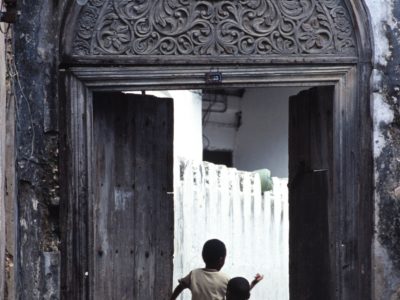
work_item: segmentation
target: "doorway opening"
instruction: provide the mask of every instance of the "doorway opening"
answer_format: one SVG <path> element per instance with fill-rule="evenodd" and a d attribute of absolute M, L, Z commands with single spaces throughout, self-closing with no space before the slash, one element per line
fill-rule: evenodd
<path fill-rule="evenodd" d="M 329 236 L 328 202 L 329 186 L 329 166 L 325 165 L 332 153 L 332 145 L 321 140 L 323 135 L 328 136 L 332 129 L 332 113 L 333 95 L 321 88 L 310 89 L 300 88 L 259 88 L 147 91 L 120 93 L 99 93 L 94 95 L 93 108 L 95 153 L 96 189 L 94 208 L 94 247 L 97 251 L 91 267 L 96 270 L 93 281 L 97 299 L 114 292 L 116 286 L 120 288 L 119 296 L 125 295 L 153 299 L 161 291 L 169 291 L 173 267 L 174 279 L 173 285 L 193 268 L 202 266 L 201 247 L 208 238 L 219 238 L 227 244 L 228 255 L 224 271 L 233 276 L 243 276 L 249 279 L 259 271 L 267 277 L 252 293 L 253 299 L 289 299 L 289 271 L 291 299 L 303 299 L 307 293 L 318 298 L 322 294 L 317 291 L 329 289 L 329 276 L 317 272 L 319 276 L 310 276 L 306 273 L 316 267 L 312 260 L 318 252 L 325 265 L 330 263 Z M 174 217 L 159 199 L 160 193 L 174 194 Z M 172 142 L 174 151 L 174 189 L 168 177 L 172 177 L 171 151 Z M 173 266 L 168 259 L 173 244 L 175 249 Z M 291 188 L 291 209 L 288 208 L 288 181 Z M 114 274 L 113 280 L 106 281 L 103 274 Z M 289 210 L 291 226 L 289 266 Z M 157 279 L 160 269 L 165 273 L 165 278 Z M 133 269 L 130 276 L 119 276 Z M 190 299 L 189 294 L 184 294 L 180 299 Z M 320 165 L 311 160 L 318 156 Z M 318 289 L 310 286 L 317 283 L 321 284 Z M 305 273 L 311 278 L 304 281 Z"/>
<path fill-rule="evenodd" d="M 148 1 L 140 7 L 139 16 L 135 9 L 126 9 L 131 3 L 121 1 L 122 6 L 107 10 L 108 3 L 75 3 L 66 10 L 62 32 L 62 64 L 60 86 L 62 115 L 61 141 L 62 181 L 63 227 L 67 229 L 62 233 L 63 247 L 61 279 L 64 299 L 91 299 L 94 285 L 92 256 L 97 250 L 93 248 L 93 212 L 91 208 L 95 202 L 93 181 L 96 166 L 91 156 L 96 145 L 93 139 L 93 93 L 101 91 L 150 90 L 259 87 L 268 86 L 334 86 L 333 105 L 332 170 L 307 158 L 298 157 L 299 162 L 289 163 L 289 186 L 308 196 L 296 202 L 301 203 L 327 193 L 329 224 L 322 227 L 328 228 L 333 290 L 329 288 L 331 299 L 367 299 L 371 297 L 371 260 L 370 245 L 372 236 L 373 188 L 373 170 L 370 110 L 371 41 L 367 10 L 361 1 L 314 1 L 310 10 L 297 0 L 290 6 L 272 4 L 274 13 L 271 20 L 270 9 L 261 9 L 260 14 L 254 15 L 255 8 L 249 1 L 179 1 L 178 8 L 184 14 L 178 14 L 168 5 L 159 5 L 161 1 Z M 290 288 L 293 299 L 307 299 L 311 286 L 320 285 L 316 277 L 309 280 L 309 270 L 303 266 L 290 263 Z M 160 195 L 165 210 L 170 217 L 173 210 L 173 191 L 168 188 Z M 311 145 L 329 144 L 329 135 L 313 132 Z M 155 286 L 155 290 L 169 289 L 173 282 L 168 272 L 164 272 L 163 287 Z M 110 44 L 110 27 L 120 26 L 123 32 Z M 169 26 L 162 26 L 153 16 L 161 11 L 167 16 Z M 306 243 L 297 246 L 299 257 L 315 247 Z M 319 110 L 314 110 L 312 122 L 298 122 L 302 124 L 318 123 Z M 293 280 L 295 268 L 308 282 Z M 311 193 L 309 188 L 318 183 L 322 186 L 317 193 Z M 306 219 L 310 231 L 318 218 Z M 200 41 L 197 35 L 198 27 L 211 29 L 203 32 Z M 309 150 L 309 158 L 319 157 L 317 151 Z M 295 235 L 310 239 L 311 231 Z M 147 18 L 150 22 L 143 32 L 142 20 Z M 222 25 L 228 25 L 222 37 L 219 33 Z M 220 14 L 221 6 L 229 8 L 227 13 Z M 249 11 L 238 18 L 236 12 Z M 162 149 L 173 149 L 173 145 L 164 145 Z M 206 6 L 207 16 L 199 13 Z M 146 172 L 145 178 L 157 178 Z M 174 234 L 172 227 L 164 235 Z M 320 202 L 314 201 L 316 211 Z M 259 1 L 260 8 L 265 6 L 263 1 Z M 115 22 L 110 22 L 109 11 Z M 154 299 L 165 299 L 161 294 Z M 305 129 L 294 125 L 292 129 Z M 158 142 L 156 137 L 149 145 Z M 74 31 L 69 24 L 76 24 Z M 317 96 L 325 93 L 310 93 Z M 145 170 L 156 170 L 152 167 Z"/>

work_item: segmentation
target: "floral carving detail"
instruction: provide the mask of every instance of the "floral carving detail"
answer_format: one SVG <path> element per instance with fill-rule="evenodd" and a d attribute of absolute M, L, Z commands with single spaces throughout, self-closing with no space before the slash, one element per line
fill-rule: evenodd
<path fill-rule="evenodd" d="M 117 21 L 113 21 L 109 29 L 109 30 L 103 32 L 102 35 L 104 42 L 105 49 L 106 48 L 112 48 L 119 52 L 123 49 L 124 49 L 123 44 L 125 44 L 129 41 L 129 37 L 128 26 L 117 26 L 119 25 Z"/>
<path fill-rule="evenodd" d="M 300 32 L 298 37 L 301 45 L 304 49 L 305 52 L 321 52 L 322 50 L 329 49 L 332 45 L 332 36 L 329 30 L 329 24 L 324 16 L 320 16 L 319 18 L 313 17 L 307 22 L 302 24 L 303 32 Z"/>
<path fill-rule="evenodd" d="M 356 55 L 354 32 L 348 13 L 342 0 L 303 0 L 299 1 L 287 0 L 167 0 L 90 0 L 82 10 L 75 33 L 73 55 L 206 55 L 214 56 L 225 55 L 255 55 L 278 54 L 294 55 L 323 54 Z"/>

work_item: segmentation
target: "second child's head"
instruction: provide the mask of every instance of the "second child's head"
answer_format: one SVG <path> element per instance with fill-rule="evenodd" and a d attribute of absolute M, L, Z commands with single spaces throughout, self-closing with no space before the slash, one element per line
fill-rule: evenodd
<path fill-rule="evenodd" d="M 250 285 L 246 278 L 240 277 L 236 277 L 231 279 L 230 279 L 227 286 L 226 299 L 227 300 L 246 300 L 250 298 Z"/>
<path fill-rule="evenodd" d="M 202 252 L 202 256 L 207 268 L 220 270 L 223 266 L 225 262 L 226 253 L 226 249 L 225 244 L 221 241 L 217 239 L 213 239 L 209 240 L 204 244 Z"/>

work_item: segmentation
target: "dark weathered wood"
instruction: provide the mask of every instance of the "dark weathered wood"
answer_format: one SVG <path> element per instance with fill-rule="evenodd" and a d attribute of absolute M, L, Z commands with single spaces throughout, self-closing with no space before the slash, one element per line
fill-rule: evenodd
<path fill-rule="evenodd" d="M 16 224 L 17 220 L 16 215 L 16 195 L 15 182 L 16 178 L 15 173 L 16 172 L 15 167 L 15 114 L 16 114 L 15 107 L 15 100 L 11 95 L 7 95 L 6 99 L 7 103 L 6 138 L 5 161 L 6 161 L 5 176 L 5 209 L 6 217 L 5 215 L 6 229 L 6 250 L 5 295 L 5 299 L 15 299 L 16 292 L 15 285 L 16 287 L 15 276 L 15 264 L 16 250 L 17 243 L 15 233 Z"/>
<path fill-rule="evenodd" d="M 218 49 L 224 49 L 226 53 L 218 53 L 224 55 L 214 55 L 215 50 L 211 46 L 216 41 L 212 34 L 213 24 L 209 24 L 211 30 L 203 35 L 210 47 L 209 51 L 198 52 L 199 55 L 192 55 L 188 48 L 192 45 L 193 41 L 186 43 L 185 49 L 184 53 L 176 49 L 169 49 L 171 53 L 159 53 L 159 51 L 146 51 L 146 46 L 158 46 L 158 42 L 150 43 L 142 42 L 143 47 L 140 48 L 140 53 L 137 53 L 133 47 L 126 47 L 130 38 L 134 39 L 135 34 L 126 30 L 120 42 L 121 49 L 115 49 L 108 44 L 107 51 L 103 50 L 101 39 L 98 34 L 98 28 L 104 29 L 108 24 L 104 24 L 104 15 L 99 13 L 100 8 L 98 2 L 95 6 L 89 2 L 86 6 L 71 0 L 69 9 L 66 13 L 62 36 L 63 42 L 63 62 L 74 64 L 80 63 L 85 64 L 159 64 L 179 63 L 179 64 L 191 62 L 208 64 L 241 63 L 269 60 L 271 56 L 273 57 L 271 63 L 275 63 L 275 56 L 278 62 L 287 63 L 298 63 L 302 61 L 302 56 L 310 55 L 311 59 L 307 59 L 309 63 L 313 63 L 313 58 L 316 56 L 319 61 L 342 62 L 346 56 L 356 56 L 354 52 L 357 52 L 362 59 L 369 58 L 371 52 L 370 29 L 366 21 L 368 14 L 363 1 L 351 0 L 345 0 L 340 4 L 344 10 L 349 12 L 350 17 L 348 17 L 346 12 L 341 20 L 340 28 L 342 35 L 338 34 L 340 40 L 344 32 L 348 33 L 354 31 L 355 36 L 351 35 L 350 42 L 356 43 L 356 51 L 336 51 L 335 55 L 331 55 L 333 51 L 338 50 L 328 47 L 329 51 L 325 51 L 318 47 L 301 55 L 304 49 L 300 49 L 294 53 L 289 54 L 290 50 L 286 48 L 277 55 L 272 55 L 282 46 L 272 46 L 272 50 L 267 53 L 260 52 L 257 56 L 257 48 L 250 52 L 240 53 L 242 49 L 232 50 L 237 39 L 225 40 L 218 40 Z M 184 18 L 179 22 L 175 22 L 175 16 L 170 16 L 169 21 L 176 24 L 171 25 L 175 33 L 180 31 L 180 35 L 169 35 L 169 38 L 191 39 L 191 34 L 183 38 L 181 34 L 192 27 L 186 25 L 185 20 L 196 21 L 197 14 L 190 17 Z M 294 31 L 296 35 L 301 35 L 301 24 L 297 24 L 286 30 L 283 40 L 287 41 L 293 39 L 289 32 Z M 231 19 L 232 23 L 239 23 L 234 29 L 240 31 L 242 27 L 240 23 L 241 14 Z M 278 6 L 277 13 L 273 15 L 274 19 L 273 24 L 279 19 L 280 11 L 286 8 Z M 279 28 L 273 31 L 275 35 L 271 37 L 265 36 L 270 42 L 277 38 L 280 31 Z M 253 26 L 247 24 L 248 29 L 240 35 L 247 35 Z M 159 10 L 162 5 L 146 10 L 154 13 L 155 10 Z M 343 20 L 348 20 L 348 26 L 344 31 L 343 27 Z M 149 26 L 149 33 L 153 33 L 157 31 L 157 27 L 153 28 Z M 157 32 L 156 36 L 162 34 L 169 30 L 165 27 L 163 32 Z M 85 11 L 90 10 L 90 18 L 86 18 Z M 171 41 L 171 45 L 182 45 L 182 41 L 174 43 Z M 196 10 L 192 8 L 188 12 L 184 13 L 189 15 Z M 125 21 L 119 19 L 118 24 L 125 24 Z M 301 10 L 299 5 L 296 15 L 297 17 Z M 121 18 L 120 14 L 116 13 L 115 19 Z M 160 15 L 168 15 L 164 11 L 160 11 Z M 81 39 L 75 39 L 79 31 Z M 134 31 L 137 26 L 133 26 L 129 31 Z M 91 41 L 95 35 L 97 38 L 92 44 Z M 302 39 L 297 36 L 293 40 L 297 41 Z M 317 56 L 321 52 L 326 54 L 323 56 Z M 97 48 L 96 53 L 92 53 L 94 48 Z M 149 16 L 151 25 L 153 17 Z M 245 20 L 251 23 L 252 18 Z M 210 15 L 215 10 L 210 9 Z M 71 30 L 71 24 L 76 25 Z M 118 30 L 125 29 L 117 26 Z M 296 19 L 308 20 L 300 17 Z M 72 55 L 75 51 L 79 55 Z M 136 19 L 132 17 L 133 24 Z M 294 22 L 298 20 L 291 20 L 288 22 Z M 249 49 L 252 43 L 249 41 Z M 257 37 L 261 36 L 259 31 Z M 337 37 L 331 39 L 336 41 Z M 228 15 L 223 18 L 230 18 Z M 211 6 L 213 1 L 209 1 Z M 334 3 L 330 7 L 338 4 Z M 286 16 L 291 16 L 289 12 Z M 94 24 L 98 24 L 97 28 Z M 194 44 L 198 45 L 198 41 Z M 89 45 L 93 45 L 91 49 Z M 209 21 L 202 19 L 205 22 Z"/>
<path fill-rule="evenodd" d="M 368 91 L 368 65 L 365 65 L 365 70 L 357 74 L 357 67 L 353 65 L 341 65 L 335 66 L 319 65 L 312 68 L 305 65 L 290 66 L 284 65 L 275 66 L 262 65 L 221 66 L 225 78 L 221 86 L 227 87 L 238 86 L 274 86 L 293 85 L 312 86 L 335 85 L 333 117 L 333 192 L 336 205 L 330 209 L 329 218 L 335 215 L 337 227 L 329 229 L 334 231 L 336 236 L 335 244 L 336 258 L 335 265 L 336 299 L 360 299 L 361 295 L 368 300 L 371 296 L 371 286 L 367 276 L 364 272 L 370 268 L 370 257 L 368 253 L 372 234 L 371 227 L 361 225 L 370 224 L 372 208 L 372 194 L 367 192 L 372 189 L 371 178 L 371 146 L 368 142 L 371 133 L 360 125 L 360 118 L 368 125 L 368 94 L 360 90 Z M 165 68 L 153 66 L 123 67 L 102 68 L 84 67 L 70 69 L 74 79 L 67 81 L 67 90 L 71 91 L 65 98 L 72 103 L 86 103 L 82 113 L 80 104 L 71 105 L 70 118 L 68 137 L 78 145 L 80 140 L 91 150 L 91 93 L 87 90 L 125 90 L 133 88 L 137 90 L 176 88 L 199 88 L 207 86 L 204 82 L 204 75 L 208 68 L 204 66 L 178 66 Z M 73 183 L 69 188 L 68 197 L 69 205 L 74 206 L 75 201 L 87 201 L 92 193 L 91 175 L 87 171 L 92 169 L 90 160 L 85 162 L 86 168 L 79 169 L 81 165 L 74 163 L 72 158 L 77 157 L 82 160 L 88 152 L 79 150 L 83 145 L 76 148 L 68 148 L 67 160 L 70 165 L 68 174 L 78 174 L 82 179 Z M 87 235 L 80 235 L 81 229 L 76 225 L 73 232 L 68 232 L 71 242 L 76 235 L 75 244 L 68 249 L 82 249 L 86 247 L 93 248 L 90 241 L 86 241 L 84 237 L 93 236 L 90 225 Z M 70 266 L 65 269 L 71 278 L 82 278 L 73 274 L 77 267 L 83 268 L 85 259 L 81 259 L 82 264 L 78 264 L 78 260 L 70 260 Z M 76 193 L 70 191 L 80 184 L 86 181 L 86 194 L 81 194 L 81 198 L 70 197 Z M 68 287 L 72 290 L 78 290 L 77 295 L 83 295 L 80 285 Z M 80 217 L 74 216 L 70 219 L 79 224 Z M 76 250 L 75 255 L 84 255 L 85 251 Z M 89 268 L 89 274 L 93 274 L 93 263 Z M 355 156 L 359 154 L 363 157 L 356 161 Z M 359 136 L 365 142 L 359 144 Z M 86 213 L 92 215 L 89 207 Z M 75 178 L 75 175 L 66 177 Z M 80 136 L 85 137 L 82 141 Z M 360 201 L 362 195 L 364 200 Z"/>
<path fill-rule="evenodd" d="M 362 106 L 365 114 L 365 104 L 369 101 L 366 94 L 357 94 L 357 79 L 356 74 L 357 68 L 348 65 L 331 67 L 321 66 L 310 68 L 304 66 L 261 66 L 221 67 L 227 78 L 223 83 L 224 87 L 235 86 L 301 85 L 305 86 L 316 85 L 335 85 L 333 119 L 333 151 L 334 161 L 333 192 L 335 196 L 336 206 L 331 209 L 330 218 L 335 213 L 337 227 L 333 229 L 336 234 L 336 293 L 336 299 L 358 299 L 360 295 L 367 295 L 366 300 L 371 294 L 370 285 L 367 280 L 368 275 L 364 275 L 363 271 L 370 267 L 368 257 L 360 259 L 362 253 L 367 253 L 370 246 L 371 230 L 365 230 L 357 224 L 368 221 L 359 219 L 365 216 L 371 216 L 371 195 L 366 191 L 360 191 L 360 185 L 356 182 L 363 182 L 363 188 L 371 187 L 371 182 L 366 180 L 368 176 L 362 176 L 362 170 L 369 174 L 368 163 L 371 158 L 370 145 L 366 142 L 362 145 L 357 142 L 360 135 L 359 119 L 357 110 L 357 106 Z M 85 87 L 82 91 L 80 85 L 96 90 L 122 90 L 130 88 L 140 89 L 185 88 L 193 87 L 197 88 L 204 87 L 202 74 L 207 70 L 203 67 L 171 67 L 167 69 L 161 69 L 154 67 L 139 67 L 124 68 L 73 68 L 73 73 L 81 80 L 73 79 L 66 83 L 72 91 L 67 97 L 70 101 L 87 102 L 84 116 L 87 120 L 84 125 L 80 125 L 79 112 L 80 105 L 74 105 L 70 115 L 72 140 L 80 141 L 78 134 L 87 138 L 81 142 L 91 145 L 90 137 L 92 131 L 90 117 L 91 93 L 87 93 Z M 79 166 L 75 164 L 68 170 L 83 177 L 88 176 L 86 170 L 73 171 Z M 354 161 L 354 153 L 360 152 L 363 148 L 362 157 L 357 164 L 349 163 L 349 159 Z M 78 233 L 80 229 L 77 225 L 74 233 L 68 233 L 72 236 L 77 234 L 81 240 L 75 244 L 86 243 L 85 238 Z M 92 191 L 89 175 L 87 179 L 87 195 L 83 195 L 82 202 Z M 365 197 L 364 204 L 360 205 L 359 198 L 362 193 Z M 82 157 L 87 154 L 79 151 L 72 156 Z M 363 140 L 368 141 L 368 134 L 364 131 Z M 86 163 L 86 169 L 92 169 L 90 161 Z M 89 265 L 89 275 L 94 272 Z M 77 264 L 73 264 L 69 270 L 73 270 Z M 367 71 L 360 75 L 366 78 Z M 70 203 L 77 199 L 69 198 Z M 147 70 L 153 74 L 148 77 Z M 70 289 L 79 289 L 79 285 Z M 351 177 L 356 174 L 357 178 Z"/>
<path fill-rule="evenodd" d="M 374 186 L 372 144 L 372 119 L 371 106 L 361 100 L 368 99 L 370 95 L 368 86 L 368 82 L 362 82 L 359 89 L 358 100 L 358 107 L 359 127 L 358 152 L 357 157 L 362 158 L 359 159 L 358 187 L 358 197 L 360 200 L 357 219 L 359 223 L 359 230 L 357 234 L 358 238 L 358 255 L 359 259 L 357 269 L 360 275 L 358 285 L 360 288 L 360 299 L 370 299 L 372 288 L 372 281 L 373 275 L 371 263 L 371 251 L 374 223 L 373 215 L 374 207 L 373 196 Z M 367 63 L 359 66 L 358 70 L 359 78 L 366 78 L 371 72 L 371 66 Z"/>
<path fill-rule="evenodd" d="M 4 295 L 5 272 L 6 250 L 6 194 L 4 191 L 4 187 L 6 186 L 6 170 L 7 165 L 5 160 L 6 154 L 6 128 L 7 124 L 6 105 L 6 84 L 5 73 L 0 74 L 0 99 L 2 99 L 0 106 L 0 188 L 0 257 L 0 298 Z M 5 37 L 2 33 L 0 36 L 0 67 L 3 71 L 6 69 L 5 46 Z"/>
<path fill-rule="evenodd" d="M 173 148 L 170 142 L 174 140 L 173 133 L 173 128 L 174 124 L 171 120 L 173 117 L 173 102 L 171 101 L 163 105 L 159 105 L 155 116 L 158 126 L 155 127 L 155 136 L 157 136 L 157 144 L 162 150 L 153 149 L 155 152 L 155 158 L 153 168 L 161 175 L 154 177 L 154 196 L 162 201 L 157 201 L 155 207 L 155 220 L 163 220 L 164 226 L 160 226 L 154 227 L 155 231 L 155 259 L 156 263 L 155 268 L 155 287 L 159 289 L 155 293 L 156 299 L 167 300 L 173 284 L 173 263 L 172 259 L 174 251 L 174 204 L 173 206 L 174 197 L 172 193 L 173 189 L 173 171 L 171 167 L 173 164 Z"/>
<path fill-rule="evenodd" d="M 191 63 L 216 64 L 223 64 L 228 63 L 232 64 L 243 63 L 261 63 L 265 60 L 269 63 L 288 63 L 288 64 L 305 62 L 312 63 L 315 56 L 319 62 L 344 62 L 343 59 L 338 57 L 343 55 L 324 55 L 319 57 L 313 52 L 310 59 L 305 58 L 305 60 L 299 55 L 294 59 L 283 53 L 270 59 L 271 54 L 258 57 L 249 55 L 245 57 L 222 55 L 217 57 L 209 55 L 185 57 L 179 57 L 172 55 L 166 55 L 162 58 L 152 55 L 147 54 L 133 58 L 115 54 L 104 57 L 90 57 L 89 55 L 81 56 L 72 56 L 74 43 L 75 30 L 71 30 L 71 24 L 76 24 L 78 27 L 80 13 L 84 7 L 74 0 L 69 0 L 68 8 L 65 12 L 61 35 L 62 39 L 62 61 L 67 64 L 72 65 L 83 64 L 81 65 L 92 64 L 100 65 L 109 64 L 113 65 L 118 64 L 129 64 L 133 65 L 144 64 L 153 64 L 157 65 L 174 63 L 181 64 Z M 368 11 L 363 1 L 355 0 L 343 0 L 351 16 L 352 26 L 355 31 L 355 39 L 357 43 L 358 56 L 364 61 L 370 60 L 371 54 L 371 39 L 370 28 L 368 24 Z"/>
<path fill-rule="evenodd" d="M 333 125 L 332 116 L 333 94 L 334 86 L 310 89 L 290 98 L 289 127 L 289 181 L 290 259 L 290 294 L 292 299 L 335 299 L 336 280 L 335 271 L 336 254 L 335 247 L 335 204 L 332 195 L 332 178 L 333 158 L 332 139 Z"/>
<path fill-rule="evenodd" d="M 89 270 L 88 259 L 88 206 L 90 162 L 87 150 L 90 144 L 89 121 L 91 97 L 84 84 L 71 74 L 62 72 L 61 85 L 62 97 L 64 101 L 59 112 L 66 117 L 60 125 L 64 135 L 60 142 L 60 156 L 64 158 L 60 160 L 60 172 L 65 176 L 61 176 L 61 197 L 60 210 L 62 243 L 61 248 L 61 295 L 62 299 L 86 299 L 87 295 L 88 278 L 87 274 Z"/>
<path fill-rule="evenodd" d="M 225 56 L 212 57 L 202 56 L 166 56 L 162 57 L 154 55 L 146 55 L 133 57 L 119 56 L 110 56 L 102 55 L 100 56 L 67 56 L 63 57 L 63 67 L 97 65 L 105 66 L 122 65 L 131 66 L 135 65 L 164 66 L 173 65 L 198 64 L 206 66 L 212 65 L 219 66 L 237 64 L 249 64 L 253 65 L 266 64 L 282 65 L 303 64 L 315 65 L 320 64 L 327 64 L 332 65 L 345 63 L 346 64 L 353 64 L 358 62 L 358 56 L 341 57 L 336 55 L 314 55 L 311 57 L 303 55 L 290 56 L 286 55 L 249 56 L 238 56 L 233 58 Z"/>
<path fill-rule="evenodd" d="M 90 289 L 93 293 L 92 299 L 165 299 L 171 287 L 172 279 L 173 223 L 172 199 L 167 195 L 167 190 L 172 190 L 172 100 L 145 96 L 125 95 L 121 93 L 97 93 L 94 98 L 93 130 L 94 134 L 93 153 L 94 157 L 93 208 L 93 249 L 91 249 L 94 274 L 93 285 Z"/>
<path fill-rule="evenodd" d="M 361 247 L 370 247 L 370 243 L 366 244 L 361 243 L 366 242 L 367 236 L 360 237 L 361 232 L 359 215 L 360 211 L 360 203 L 359 192 L 360 176 L 364 176 L 361 172 L 361 167 L 365 162 L 361 159 L 357 159 L 358 152 L 361 148 L 360 137 L 360 121 L 359 117 L 360 103 L 357 92 L 357 71 L 355 68 L 346 75 L 345 81 L 339 83 L 347 86 L 347 90 L 337 91 L 341 100 L 335 99 L 334 108 L 335 117 L 334 140 L 334 162 L 335 164 L 334 173 L 335 188 L 334 195 L 337 200 L 336 212 L 336 224 L 338 240 L 337 248 L 338 252 L 337 264 L 339 299 L 360 299 L 364 287 L 359 285 L 362 272 L 359 251 Z M 364 158 L 368 161 L 368 156 Z M 366 174 L 366 178 L 370 175 Z"/>
<path fill-rule="evenodd" d="M 126 90 L 155 89 L 169 89 L 172 87 L 192 88 L 207 87 L 211 89 L 212 85 L 206 83 L 206 75 L 210 70 L 210 66 L 171 66 L 167 67 L 153 66 L 144 67 L 142 66 L 131 66 L 127 67 L 78 67 L 70 69 L 80 80 L 84 81 L 86 86 L 98 90 L 118 90 L 122 89 Z M 251 86 L 279 86 L 298 85 L 302 86 L 331 85 L 335 84 L 354 67 L 351 65 L 342 65 L 328 66 L 321 64 L 311 67 L 304 64 L 300 64 L 288 66 L 284 65 L 270 65 L 266 63 L 262 64 L 235 66 L 222 66 L 217 68 L 223 75 L 222 85 L 242 87 Z"/>

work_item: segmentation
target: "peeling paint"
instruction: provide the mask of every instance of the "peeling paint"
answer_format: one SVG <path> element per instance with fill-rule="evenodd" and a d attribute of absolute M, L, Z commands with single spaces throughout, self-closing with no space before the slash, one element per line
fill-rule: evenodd
<path fill-rule="evenodd" d="M 378 93 L 373 93 L 373 109 L 374 113 L 373 117 L 374 121 L 374 156 L 377 157 L 381 156 L 382 151 L 386 144 L 386 138 L 380 127 L 383 124 L 388 124 L 392 123 L 394 118 L 394 114 L 392 108 L 386 103 L 383 95 Z"/>
<path fill-rule="evenodd" d="M 376 65 L 386 66 L 391 52 L 388 39 L 386 37 L 386 25 L 393 29 L 397 23 L 393 15 L 393 10 L 394 0 L 365 0 L 370 12 L 373 34 L 375 40 L 374 47 L 374 60 Z"/>
<path fill-rule="evenodd" d="M 400 276 L 400 186 L 400 118 L 399 108 L 400 90 L 399 84 L 400 80 L 400 41 L 399 36 L 400 0 L 365 0 L 370 13 L 374 42 L 374 71 L 371 80 L 374 93 L 372 99 L 374 130 L 373 134 L 375 167 L 375 200 L 374 223 L 375 231 L 373 247 L 373 300 L 399 300 Z"/>
<path fill-rule="evenodd" d="M 33 198 L 32 201 L 33 208 L 36 212 L 37 211 L 39 202 L 37 199 Z"/>
<path fill-rule="evenodd" d="M 127 202 L 130 199 L 134 199 L 134 194 L 133 190 L 129 190 L 121 188 L 115 188 L 114 193 L 114 207 L 116 211 L 121 211 L 125 210 Z"/>
<path fill-rule="evenodd" d="M 400 186 L 398 186 L 394 191 L 394 195 L 396 199 L 396 200 L 400 201 Z"/>
<path fill-rule="evenodd" d="M 29 228 L 28 227 L 27 223 L 25 219 L 20 219 L 20 226 L 24 228 L 25 229 Z"/>
<path fill-rule="evenodd" d="M 377 275 L 378 281 L 375 282 L 375 292 L 374 299 L 381 300 L 388 299 L 392 300 L 393 291 L 396 291 L 400 286 L 400 278 L 395 270 L 391 267 L 386 267 L 387 262 L 389 258 L 388 254 L 384 247 L 375 239 L 374 246 L 375 251 L 374 260 L 374 271 Z M 392 281 L 383 280 L 385 278 L 392 278 Z M 398 300 L 397 298 L 394 299 Z"/>
<path fill-rule="evenodd" d="M 60 299 L 60 252 L 42 252 L 43 262 L 43 272 L 46 278 L 43 289 L 44 289 L 44 294 L 43 298 L 46 299 L 56 300 Z"/>

